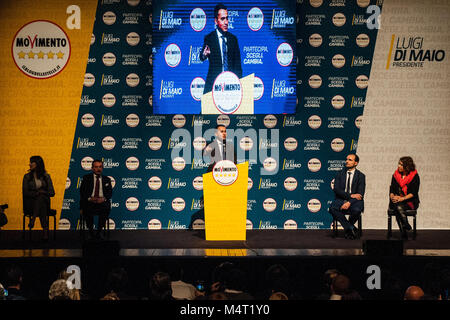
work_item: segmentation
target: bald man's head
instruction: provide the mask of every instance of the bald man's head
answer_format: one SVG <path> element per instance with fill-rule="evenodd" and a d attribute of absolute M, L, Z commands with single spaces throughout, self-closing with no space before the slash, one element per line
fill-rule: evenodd
<path fill-rule="evenodd" d="M 424 294 L 423 290 L 420 287 L 416 286 L 410 286 L 410 288 L 409 286 L 405 292 L 404 299 L 405 300 L 420 300 L 421 298 Z"/>

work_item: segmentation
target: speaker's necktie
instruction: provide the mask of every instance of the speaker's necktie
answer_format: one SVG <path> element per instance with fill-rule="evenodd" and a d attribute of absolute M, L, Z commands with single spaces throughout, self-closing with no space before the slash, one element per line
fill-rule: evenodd
<path fill-rule="evenodd" d="M 96 175 L 96 179 L 94 193 L 94 197 L 98 198 L 99 197 L 99 193 L 100 185 L 99 177 L 100 176 Z"/>
<path fill-rule="evenodd" d="M 345 192 L 350 193 L 351 176 L 351 172 L 348 172 L 348 176 L 347 181 L 346 188 Z"/>
<path fill-rule="evenodd" d="M 223 65 L 223 71 L 228 71 L 228 65 L 227 48 L 226 37 L 222 35 L 221 37 L 222 39 L 222 47 Z"/>
<path fill-rule="evenodd" d="M 224 140 L 222 144 L 223 145 L 222 158 L 224 161 L 226 158 L 226 140 Z"/>

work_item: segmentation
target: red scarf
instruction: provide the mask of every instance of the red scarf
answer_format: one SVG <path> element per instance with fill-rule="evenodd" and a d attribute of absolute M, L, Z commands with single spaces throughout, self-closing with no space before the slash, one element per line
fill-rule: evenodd
<path fill-rule="evenodd" d="M 417 170 L 411 171 L 408 175 L 403 178 L 402 176 L 397 169 L 393 175 L 395 179 L 400 186 L 405 196 L 408 194 L 407 191 L 407 186 L 413 179 L 417 173 Z M 412 202 L 408 202 L 409 207 L 411 207 L 411 209 L 414 209 L 413 203 Z"/>

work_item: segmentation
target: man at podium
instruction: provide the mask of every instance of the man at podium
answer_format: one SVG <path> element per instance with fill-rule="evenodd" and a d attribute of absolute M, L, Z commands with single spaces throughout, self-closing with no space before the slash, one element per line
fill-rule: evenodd
<path fill-rule="evenodd" d="M 203 94 L 210 92 L 212 90 L 213 84 L 217 76 L 224 71 L 230 71 L 236 74 L 240 80 L 242 77 L 242 71 L 240 53 L 237 37 L 228 32 L 228 9 L 222 4 L 220 3 L 215 6 L 214 13 L 216 29 L 207 35 L 205 37 L 203 46 L 200 55 L 200 60 L 204 61 L 209 58 L 209 66 Z"/>
<path fill-rule="evenodd" d="M 236 165 L 237 159 L 233 142 L 227 140 L 227 131 L 225 125 L 216 125 L 215 140 L 212 142 L 205 148 L 204 155 L 210 158 L 210 164 L 208 167 L 207 172 L 211 172 L 213 168 L 216 163 L 222 160 L 232 160 Z"/>

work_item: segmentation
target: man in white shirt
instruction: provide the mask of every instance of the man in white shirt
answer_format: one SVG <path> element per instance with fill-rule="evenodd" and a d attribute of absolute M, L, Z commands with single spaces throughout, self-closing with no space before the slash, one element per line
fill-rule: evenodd
<path fill-rule="evenodd" d="M 228 160 L 233 161 L 236 165 L 237 161 L 236 154 L 234 149 L 234 145 L 231 141 L 227 141 L 227 131 L 225 125 L 216 125 L 215 140 L 206 147 L 204 153 L 206 157 L 206 161 L 210 160 L 210 164 L 206 172 L 212 171 L 213 166 L 218 162 L 222 160 Z"/>

